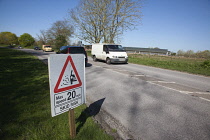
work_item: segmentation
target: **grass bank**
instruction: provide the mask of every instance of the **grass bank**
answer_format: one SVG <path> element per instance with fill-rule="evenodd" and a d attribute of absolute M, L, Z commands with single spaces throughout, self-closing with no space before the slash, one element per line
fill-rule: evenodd
<path fill-rule="evenodd" d="M 210 76 L 210 60 L 206 59 L 194 58 L 178 57 L 174 56 L 163 56 L 151 55 L 133 54 L 129 54 L 129 59 L 128 63 L 131 63 L 144 65 L 156 67 L 172 70 L 176 70 L 178 71 L 201 75 Z M 88 56 L 91 56 L 91 51 L 87 51 Z"/>
<path fill-rule="evenodd" d="M 193 58 L 180 57 L 170 56 L 159 56 L 135 54 L 129 54 L 129 63 L 141 64 L 144 65 L 157 67 L 167 69 L 174 70 L 191 73 L 194 74 L 198 74 L 208 76 L 210 76 L 210 60 L 205 59 Z"/>
<path fill-rule="evenodd" d="M 3 48 L 0 48 L 0 107 L 1 111 L 0 120 L 0 139 L 5 140 L 12 140 L 10 139 L 19 140 L 65 140 L 70 139 L 69 135 L 68 116 L 67 112 L 55 117 L 51 118 L 50 103 L 49 83 L 48 74 L 48 70 L 47 65 L 44 64 L 35 57 L 21 51 Z M 93 119 L 86 113 L 84 111 L 88 109 L 83 105 L 75 109 L 75 113 L 77 134 L 76 140 L 99 140 L 103 139 L 108 140 L 113 138 L 106 134 L 104 132 L 99 126 L 100 125 L 94 123 Z"/>

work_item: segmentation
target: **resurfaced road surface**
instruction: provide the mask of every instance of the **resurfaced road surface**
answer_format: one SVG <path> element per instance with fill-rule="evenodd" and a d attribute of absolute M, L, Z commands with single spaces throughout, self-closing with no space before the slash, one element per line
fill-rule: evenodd
<path fill-rule="evenodd" d="M 210 78 L 206 77 L 173 71 L 133 64 L 108 65 L 103 62 L 93 62 L 89 57 L 89 65 L 86 69 L 86 89 L 87 99 L 90 104 L 95 102 L 99 103 L 101 110 L 112 116 L 116 125 L 112 127 L 119 133 L 121 132 L 121 136 L 125 139 L 133 138 L 131 139 L 156 140 L 210 140 L 210 102 L 209 98 L 210 84 Z M 35 55 L 37 55 L 44 60 L 48 58 L 45 52 L 42 56 L 42 52 L 38 51 L 30 51 Z M 123 128 L 125 133 L 122 133 L 121 128 Z M 102 119 L 107 119 L 106 117 Z"/>
<path fill-rule="evenodd" d="M 207 98 L 192 96 L 192 94 L 209 95 L 209 91 L 210 85 L 210 78 L 172 71 L 156 68 L 131 64 L 123 65 L 107 65 L 102 62 L 89 62 L 92 63 L 92 67 L 86 68 L 87 94 L 91 101 L 96 101 L 105 98 L 102 108 L 107 111 L 130 131 L 134 139 L 156 140 L 187 139 L 191 140 L 206 139 L 206 140 L 210 139 L 210 103 Z"/>

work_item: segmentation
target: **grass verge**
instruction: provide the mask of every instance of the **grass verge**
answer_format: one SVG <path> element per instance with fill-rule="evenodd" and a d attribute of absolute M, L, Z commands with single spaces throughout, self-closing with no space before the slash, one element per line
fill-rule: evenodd
<path fill-rule="evenodd" d="M 144 65 L 151 66 L 168 69 L 191 73 L 194 74 L 198 74 L 208 76 L 210 76 L 210 66 L 208 62 L 210 62 L 210 60 L 205 59 L 191 58 L 182 57 L 158 56 L 145 55 L 137 54 L 130 54 L 129 57 L 129 63 L 141 64 Z"/>
<path fill-rule="evenodd" d="M 129 61 L 127 62 L 131 63 L 144 65 L 156 67 L 172 70 L 176 70 L 178 71 L 201 75 L 210 76 L 210 60 L 206 59 L 194 58 L 178 57 L 172 56 L 163 56 L 151 55 L 133 54 L 128 54 L 129 56 Z M 91 51 L 88 50 L 87 52 L 88 56 L 91 56 Z"/>
<path fill-rule="evenodd" d="M 0 120 L 0 139 L 8 140 L 12 139 L 23 140 L 61 140 L 70 139 L 69 135 L 68 116 L 67 112 L 55 117 L 51 118 L 50 103 L 49 83 L 48 74 L 48 70 L 47 65 L 44 64 L 35 57 L 21 51 L 3 48 L 0 48 L 0 107 L 1 111 Z M 93 119 L 83 111 L 86 110 L 86 105 L 81 106 L 76 108 L 75 111 L 76 126 L 77 130 L 77 135 L 76 140 L 102 140 L 100 139 L 106 140 L 113 139 L 112 137 L 104 133 L 98 124 L 94 123 Z"/>

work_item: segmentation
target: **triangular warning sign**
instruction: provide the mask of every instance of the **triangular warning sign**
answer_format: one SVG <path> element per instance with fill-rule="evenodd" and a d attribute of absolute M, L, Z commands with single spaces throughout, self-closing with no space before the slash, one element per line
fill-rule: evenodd
<path fill-rule="evenodd" d="M 54 89 L 54 93 L 62 92 L 64 91 L 78 87 L 79 87 L 83 84 L 82 83 L 80 79 L 79 75 L 77 71 L 73 61 L 71 57 L 72 56 L 68 56 L 61 72 L 55 87 Z"/>

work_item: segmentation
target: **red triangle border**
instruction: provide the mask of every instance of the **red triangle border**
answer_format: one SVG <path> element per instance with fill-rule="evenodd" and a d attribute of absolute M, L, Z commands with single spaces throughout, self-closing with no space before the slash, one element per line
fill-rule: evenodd
<path fill-rule="evenodd" d="M 54 89 L 54 93 L 62 92 L 68 90 L 75 88 L 80 87 L 82 84 L 81 80 L 75 66 L 73 61 L 71 57 L 72 56 L 68 56 L 61 72 L 55 87 Z M 75 85 L 73 85 L 66 87 L 58 89 L 59 86 L 65 71 L 67 66 L 69 63 L 70 61 L 70 64 L 72 67 L 77 78 L 79 83 Z"/>

